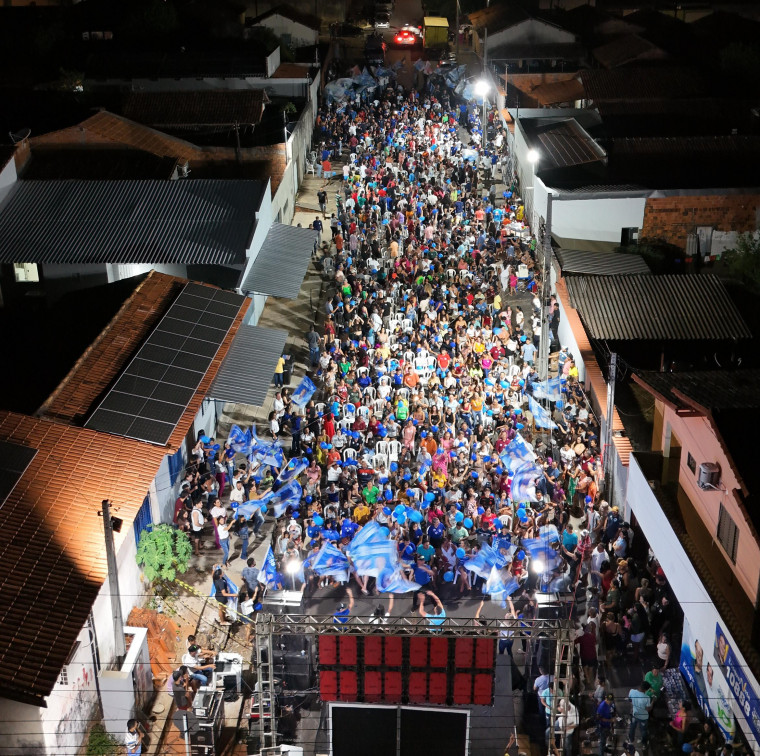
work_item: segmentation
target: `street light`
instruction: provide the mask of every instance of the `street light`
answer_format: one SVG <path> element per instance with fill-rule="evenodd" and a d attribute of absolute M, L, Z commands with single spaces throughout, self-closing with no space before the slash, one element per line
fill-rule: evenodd
<path fill-rule="evenodd" d="M 486 149 L 487 127 L 487 115 L 486 110 L 487 96 L 491 88 L 490 83 L 485 79 L 480 79 L 475 82 L 474 89 L 476 96 L 482 98 L 482 106 L 483 110 L 482 123 L 482 146 L 484 154 Z"/>
<path fill-rule="evenodd" d="M 286 572 L 291 575 L 292 581 L 293 590 L 296 591 L 296 575 L 299 571 L 301 569 L 302 563 L 299 559 L 293 559 L 289 561 L 285 567 Z"/>
<path fill-rule="evenodd" d="M 534 149 L 530 149 L 527 153 L 526 157 L 528 161 L 534 164 L 538 162 L 540 156 L 538 151 Z"/>

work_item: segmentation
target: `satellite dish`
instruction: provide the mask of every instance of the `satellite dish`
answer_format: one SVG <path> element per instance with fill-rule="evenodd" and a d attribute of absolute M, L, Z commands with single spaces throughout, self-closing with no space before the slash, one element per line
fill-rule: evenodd
<path fill-rule="evenodd" d="M 28 138 L 31 134 L 31 128 L 24 128 L 17 132 L 9 132 L 10 139 L 14 145 Z"/>

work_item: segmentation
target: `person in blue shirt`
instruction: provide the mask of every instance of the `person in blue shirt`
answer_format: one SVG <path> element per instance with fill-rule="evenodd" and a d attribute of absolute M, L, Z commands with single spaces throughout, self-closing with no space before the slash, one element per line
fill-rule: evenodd
<path fill-rule="evenodd" d="M 573 563 L 576 559 L 576 551 L 578 543 L 578 535 L 575 533 L 572 525 L 568 524 L 562 534 L 562 553 L 567 562 Z"/>
<path fill-rule="evenodd" d="M 606 695 L 605 699 L 598 705 L 596 712 L 597 725 L 600 739 L 599 744 L 599 755 L 604 756 L 607 741 L 611 734 L 613 722 L 616 715 L 616 708 L 614 702 L 614 697 L 611 693 Z"/>
<path fill-rule="evenodd" d="M 430 626 L 438 628 L 443 624 L 446 618 L 446 613 L 442 603 L 438 596 L 431 591 L 420 591 L 418 595 L 418 610 L 421 617 L 426 617 Z M 431 597 L 435 604 L 433 611 L 429 614 L 424 610 L 425 596 Z"/>
<path fill-rule="evenodd" d="M 348 597 L 348 605 L 342 602 L 338 604 L 336 610 L 333 615 L 333 620 L 334 624 L 344 624 L 347 622 L 354 605 L 354 601 L 353 594 L 350 588 L 346 588 L 346 592 Z"/>
<path fill-rule="evenodd" d="M 442 547 L 445 531 L 445 527 L 443 523 L 441 523 L 438 517 L 434 517 L 432 523 L 428 528 L 427 533 L 431 545 L 435 549 Z"/>

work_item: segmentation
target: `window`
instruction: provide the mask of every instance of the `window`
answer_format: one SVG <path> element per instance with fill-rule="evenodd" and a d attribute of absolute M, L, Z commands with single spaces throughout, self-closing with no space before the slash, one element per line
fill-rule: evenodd
<path fill-rule="evenodd" d="M 140 539 L 143 531 L 152 525 L 152 515 L 150 501 L 150 495 L 147 494 L 134 520 L 134 532 L 136 545 L 139 545 Z"/>
<path fill-rule="evenodd" d="M 690 470 L 693 474 L 696 474 L 696 461 L 690 453 L 687 453 L 687 465 Z"/>
<path fill-rule="evenodd" d="M 62 668 L 58 680 L 58 684 L 64 686 L 70 685 L 69 668 L 80 646 L 80 642 L 78 640 L 72 648 L 63 667 Z"/>
<path fill-rule="evenodd" d="M 720 506 L 717 537 L 731 561 L 735 564 L 739 532 L 734 522 L 727 511 L 722 504 Z"/>
<path fill-rule="evenodd" d="M 16 282 L 39 282 L 39 273 L 37 264 L 33 263 L 14 263 L 14 274 Z"/>

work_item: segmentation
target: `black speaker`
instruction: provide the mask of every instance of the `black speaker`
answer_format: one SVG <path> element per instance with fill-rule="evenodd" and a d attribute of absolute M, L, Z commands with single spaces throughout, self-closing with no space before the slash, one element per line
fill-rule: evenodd
<path fill-rule="evenodd" d="M 292 691 L 307 690 L 315 683 L 315 677 L 310 655 L 293 652 L 275 652 L 275 676 L 283 680 L 286 688 Z"/>

